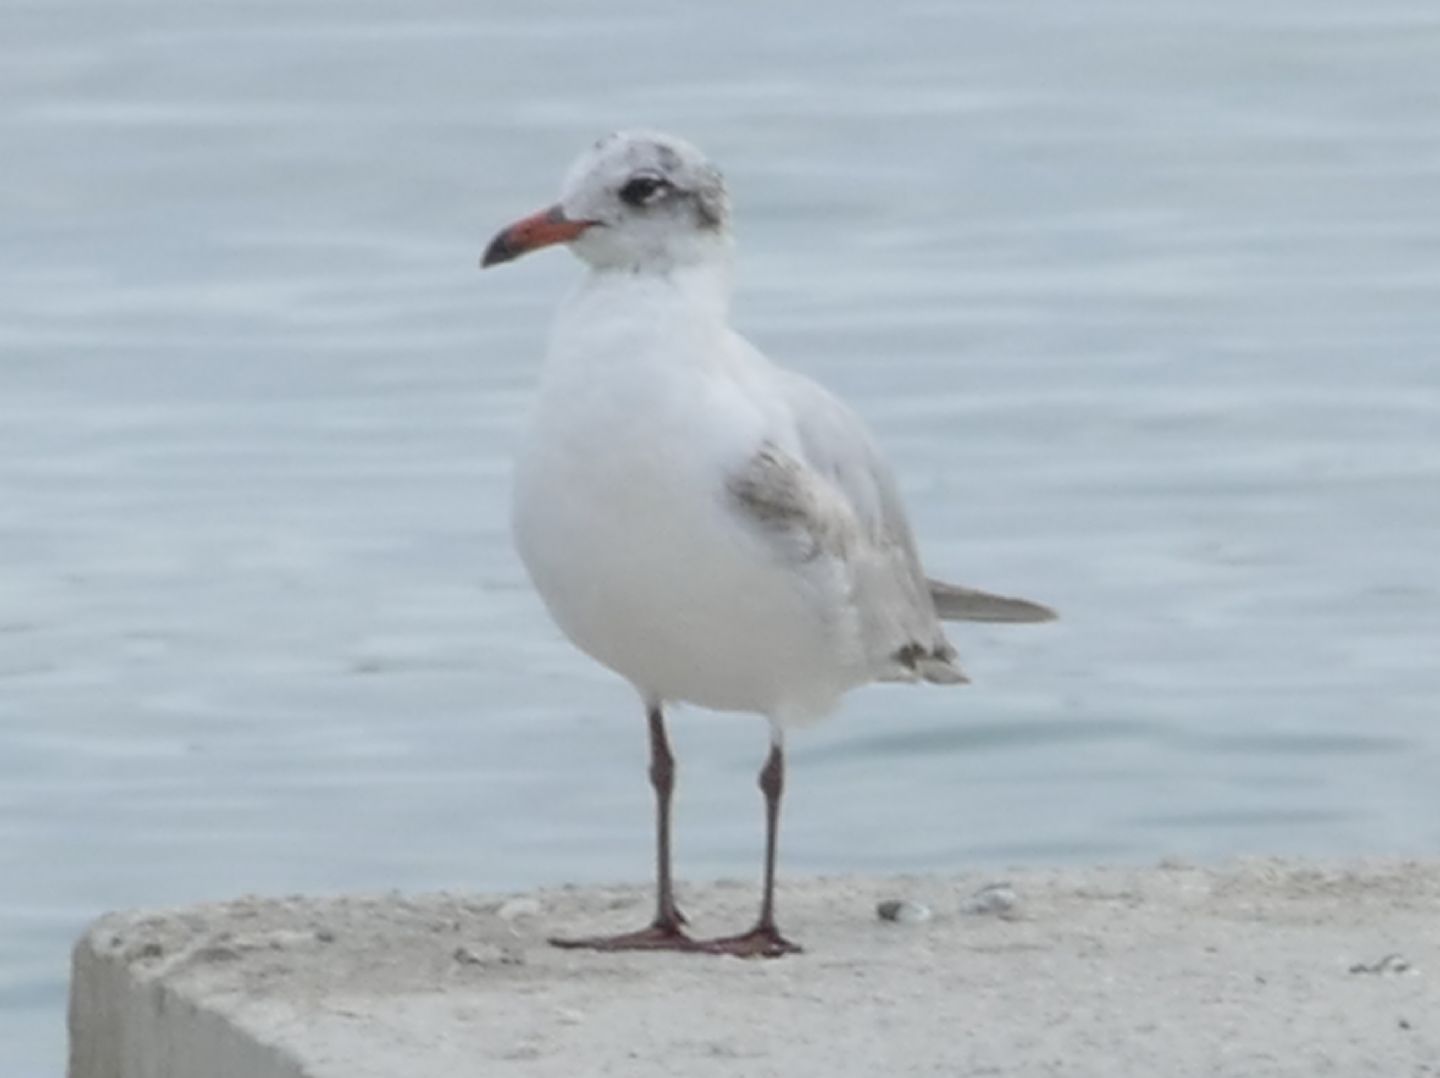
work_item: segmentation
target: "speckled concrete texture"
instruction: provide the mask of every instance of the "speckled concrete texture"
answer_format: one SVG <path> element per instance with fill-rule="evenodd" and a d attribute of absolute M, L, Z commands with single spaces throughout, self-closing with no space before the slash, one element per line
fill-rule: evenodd
<path fill-rule="evenodd" d="M 619 930 L 644 923 L 649 899 L 643 888 L 560 889 L 521 896 L 462 895 L 247 899 L 184 910 L 112 914 L 93 925 L 76 947 L 72 993 L 70 1078 L 397 1078 L 723 1075 L 1290 1076 L 1440 1076 L 1440 864 L 1407 862 L 1335 864 L 1253 861 L 1218 867 L 1028 871 L 982 876 L 790 881 L 781 888 L 781 926 L 808 950 L 774 962 L 673 954 L 600 954 L 552 949 L 546 934 Z M 702 934 L 741 928 L 753 913 L 754 885 L 728 882 L 682 889 L 683 903 Z M 876 906 L 901 899 L 928 908 L 929 917 L 882 920 Z"/>

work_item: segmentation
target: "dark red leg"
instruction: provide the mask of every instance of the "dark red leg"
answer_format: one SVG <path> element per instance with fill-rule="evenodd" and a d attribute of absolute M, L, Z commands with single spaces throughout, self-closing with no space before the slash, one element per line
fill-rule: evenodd
<path fill-rule="evenodd" d="M 779 933 L 774 916 L 774 891 L 779 810 L 784 782 L 784 756 L 782 743 L 777 739 L 773 743 L 765 764 L 759 775 L 759 785 L 766 802 L 766 847 L 762 903 L 758 920 L 750 930 L 741 935 L 701 941 L 693 945 L 705 953 L 732 955 L 740 957 L 775 957 L 802 952 L 802 948 L 786 939 Z"/>
<path fill-rule="evenodd" d="M 649 774 L 656 798 L 657 900 L 656 913 L 650 925 L 640 930 L 620 935 L 578 938 L 551 938 L 549 943 L 562 948 L 580 948 L 607 951 L 630 950 L 696 950 L 697 944 L 682 930 L 686 920 L 675 904 L 671 871 L 670 828 L 670 810 L 675 770 L 674 759 L 667 739 L 661 707 L 657 703 L 647 710 L 651 756 Z"/>

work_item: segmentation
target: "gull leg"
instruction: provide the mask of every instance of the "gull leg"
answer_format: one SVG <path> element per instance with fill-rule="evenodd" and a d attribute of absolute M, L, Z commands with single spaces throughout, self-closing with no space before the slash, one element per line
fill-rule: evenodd
<path fill-rule="evenodd" d="M 693 946 L 706 953 L 730 955 L 741 957 L 775 957 L 802 952 L 802 948 L 782 936 L 776 925 L 774 915 L 774 892 L 779 811 L 784 782 L 784 762 L 783 737 L 778 727 L 773 727 L 771 751 L 759 775 L 759 786 L 765 798 L 766 824 L 766 845 L 762 904 L 756 924 L 748 931 L 740 935 L 701 941 Z"/>
<path fill-rule="evenodd" d="M 640 930 L 619 935 L 578 938 L 551 938 L 549 943 L 560 948 L 609 951 L 630 950 L 695 950 L 697 945 L 682 929 L 687 920 L 679 910 L 674 898 L 671 868 L 670 836 L 671 806 L 675 771 L 674 758 L 667 739 L 661 705 L 649 704 L 647 713 L 650 748 L 649 776 L 656 798 L 657 894 L 656 912 L 651 924 Z"/>

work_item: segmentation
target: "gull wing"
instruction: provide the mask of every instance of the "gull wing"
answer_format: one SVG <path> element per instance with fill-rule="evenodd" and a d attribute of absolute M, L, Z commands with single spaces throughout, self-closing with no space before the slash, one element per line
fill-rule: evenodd
<path fill-rule="evenodd" d="M 778 370 L 791 407 L 806 463 L 837 487 L 875 543 L 893 550 L 902 589 L 911 599 L 917 614 L 927 614 L 943 620 L 1003 623 L 1030 623 L 1054 620 L 1057 616 L 1051 608 L 1028 600 L 994 594 L 925 577 L 894 475 L 860 418 L 849 407 L 818 384 L 793 372 Z"/>
<path fill-rule="evenodd" d="M 776 367 L 774 372 L 788 407 L 786 447 L 768 441 L 729 483 L 730 494 L 748 517 L 784 540 L 787 555 L 805 562 L 823 557 L 844 575 L 843 600 L 858 630 L 874 678 L 957 683 L 965 680 L 942 629 L 892 475 L 857 415 L 820 386 Z"/>

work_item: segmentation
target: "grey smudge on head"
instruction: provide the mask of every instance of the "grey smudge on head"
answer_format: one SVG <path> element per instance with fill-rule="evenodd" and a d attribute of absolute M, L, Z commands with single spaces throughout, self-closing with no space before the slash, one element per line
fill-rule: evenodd
<path fill-rule="evenodd" d="M 712 166 L 707 166 L 702 172 L 701 181 L 693 192 L 698 221 L 701 227 L 712 230 L 719 230 L 725 226 L 729 215 L 729 198 L 722 173 Z"/>

